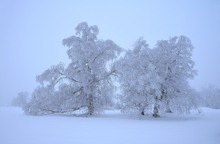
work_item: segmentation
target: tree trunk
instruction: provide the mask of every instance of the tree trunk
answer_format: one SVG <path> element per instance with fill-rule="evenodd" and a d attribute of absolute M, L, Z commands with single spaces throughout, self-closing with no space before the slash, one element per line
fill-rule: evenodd
<path fill-rule="evenodd" d="M 154 118 L 159 117 L 159 113 L 158 115 L 159 111 L 157 106 L 154 106 L 153 115 L 153 117 L 156 117 Z"/>
<path fill-rule="evenodd" d="M 170 108 L 170 104 L 169 100 L 167 100 L 166 107 L 166 108 L 165 112 L 168 113 L 172 113 L 171 109 Z"/>
<path fill-rule="evenodd" d="M 89 95 L 89 100 L 88 113 L 89 115 L 93 115 L 94 113 L 94 103 L 92 94 Z"/>
<path fill-rule="evenodd" d="M 155 100 L 155 102 L 153 112 L 153 117 L 156 117 L 154 118 L 159 117 L 159 108 L 158 101 L 158 97 L 156 95 Z"/>
<path fill-rule="evenodd" d="M 141 112 L 141 115 L 145 115 L 144 110 Z"/>

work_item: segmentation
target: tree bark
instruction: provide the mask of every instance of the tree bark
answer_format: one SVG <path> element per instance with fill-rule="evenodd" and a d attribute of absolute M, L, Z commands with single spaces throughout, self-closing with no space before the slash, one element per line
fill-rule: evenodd
<path fill-rule="evenodd" d="M 153 117 L 156 117 L 154 118 L 159 117 L 159 108 L 158 101 L 158 97 L 156 95 L 155 100 L 153 112 Z"/>
<path fill-rule="evenodd" d="M 169 100 L 167 100 L 166 107 L 166 108 L 165 112 L 168 113 L 172 113 L 171 109 L 170 108 L 170 104 Z"/>
<path fill-rule="evenodd" d="M 145 115 L 144 110 L 141 112 L 141 115 Z"/>
<path fill-rule="evenodd" d="M 88 113 L 89 115 L 93 115 L 94 113 L 94 102 L 92 94 L 89 95 L 89 100 Z"/>

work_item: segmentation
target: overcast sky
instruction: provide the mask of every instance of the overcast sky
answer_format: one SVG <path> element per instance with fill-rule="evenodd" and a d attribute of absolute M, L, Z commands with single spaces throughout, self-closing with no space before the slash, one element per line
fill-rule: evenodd
<path fill-rule="evenodd" d="M 81 21 L 86 21 L 90 25 L 98 25 L 100 32 L 99 39 L 111 39 L 123 48 L 131 48 L 135 40 L 142 36 L 146 39 L 150 46 L 153 48 L 157 40 L 168 39 L 169 37 L 183 35 L 188 36 L 191 40 L 195 48 L 193 55 L 193 59 L 196 63 L 196 68 L 198 71 L 198 75 L 190 84 L 198 90 L 211 84 L 220 88 L 220 0 L 186 0 L 182 1 L 174 0 L 108 0 L 68 0 L 63 0 L 57 1 L 51 0 L 0 0 L 0 64 L 1 68 L 0 73 L 0 104 L 6 104 L 21 91 L 28 91 L 30 94 L 36 86 L 35 77 L 49 67 L 58 63 L 61 61 L 67 64 L 68 60 L 66 53 L 67 48 L 62 45 L 62 40 L 67 37 L 76 34 L 74 29 Z"/>

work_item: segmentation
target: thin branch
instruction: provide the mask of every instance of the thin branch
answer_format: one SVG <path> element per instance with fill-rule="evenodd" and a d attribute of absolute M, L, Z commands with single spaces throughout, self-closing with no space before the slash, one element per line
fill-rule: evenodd
<path fill-rule="evenodd" d="M 57 113 L 62 113 L 73 112 L 78 110 L 84 107 L 85 106 L 81 106 L 81 107 L 69 109 L 64 110 L 60 109 L 62 110 L 58 110 L 44 109 L 40 109 L 47 112 L 50 112 L 50 114 Z"/>
<path fill-rule="evenodd" d="M 115 74 L 116 71 L 114 70 L 110 72 L 102 78 L 96 81 L 97 82 L 99 82 L 106 79 L 108 77 Z"/>
<path fill-rule="evenodd" d="M 93 60 L 92 63 L 94 63 L 96 59 L 102 55 L 103 55 L 106 50 L 103 51 L 96 56 Z"/>
<path fill-rule="evenodd" d="M 83 87 L 80 87 L 79 89 L 73 92 L 73 96 L 74 95 L 78 92 L 82 91 L 83 89 Z"/>
<path fill-rule="evenodd" d="M 61 76 L 62 77 L 58 78 L 54 84 L 54 87 L 60 80 L 64 79 L 66 79 L 79 83 L 83 83 L 73 78 L 65 76 L 64 74 L 59 71 L 59 73 Z"/>

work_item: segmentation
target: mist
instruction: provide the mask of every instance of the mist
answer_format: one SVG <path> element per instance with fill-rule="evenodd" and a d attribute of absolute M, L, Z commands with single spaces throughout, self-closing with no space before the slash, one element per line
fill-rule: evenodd
<path fill-rule="evenodd" d="M 194 0 L 196 1 L 156 1 L 122 1 L 103 1 L 99 0 L 93 1 L 65 1 L 32 1 L 22 0 L 18 1 L 10 0 L 4 0 L 0 2 L 0 16 L 1 20 L 0 27 L 0 57 L 1 73 L 0 78 L 1 82 L 0 101 L 0 105 L 9 105 L 12 98 L 17 96 L 20 91 L 27 91 L 30 95 L 34 88 L 38 85 L 35 80 L 36 76 L 40 74 L 46 69 L 52 65 L 61 62 L 68 63 L 68 58 L 66 54 L 66 49 L 62 44 L 62 40 L 68 36 L 74 34 L 74 29 L 77 24 L 83 21 L 87 22 L 91 25 L 96 25 L 100 28 L 99 38 L 104 39 L 111 39 L 120 46 L 126 49 L 130 49 L 135 41 L 140 37 L 144 37 L 151 48 L 156 44 L 157 40 L 167 39 L 173 36 L 185 35 L 190 38 L 194 47 L 193 56 L 198 74 L 190 83 L 194 88 L 198 90 L 211 84 L 220 88 L 220 76 L 219 78 L 220 68 L 218 63 L 220 60 L 219 38 L 220 30 L 220 19 L 219 15 L 220 11 L 220 2 L 216 0 L 204 1 Z"/>

